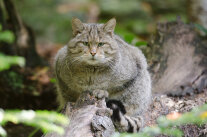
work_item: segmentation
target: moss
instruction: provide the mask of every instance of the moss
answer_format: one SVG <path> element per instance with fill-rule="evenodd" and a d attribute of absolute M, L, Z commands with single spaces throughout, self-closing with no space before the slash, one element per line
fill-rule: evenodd
<path fill-rule="evenodd" d="M 6 83 L 4 84 L 7 84 L 12 91 L 17 92 L 22 92 L 23 86 L 24 88 L 23 80 L 23 76 L 20 74 L 16 72 L 12 71 L 8 71 L 8 73 L 4 73 L 4 76 L 3 74 Z"/>

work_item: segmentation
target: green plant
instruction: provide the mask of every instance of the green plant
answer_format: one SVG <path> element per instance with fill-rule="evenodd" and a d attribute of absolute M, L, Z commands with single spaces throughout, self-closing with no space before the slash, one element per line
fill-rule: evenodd
<path fill-rule="evenodd" d="M 18 65 L 22 67 L 25 65 L 25 59 L 23 57 L 15 56 L 8 56 L 4 54 L 0 53 L 0 71 L 6 70 L 10 68 L 11 65 Z"/>
<path fill-rule="evenodd" d="M 56 83 L 56 79 L 55 78 L 51 78 L 50 81 L 52 83 Z"/>
<path fill-rule="evenodd" d="M 64 130 L 63 129 L 60 125 L 62 124 L 65 125 L 69 123 L 67 118 L 61 114 L 51 111 L 43 111 L 23 110 L 6 110 L 0 109 L 0 135 L 4 136 L 8 135 L 7 134 L 3 127 L 7 122 L 11 122 L 15 124 L 22 123 L 26 125 L 31 126 L 37 127 L 39 128 L 45 133 L 53 131 L 59 133 L 59 134 L 63 134 Z M 23 57 L 15 56 L 9 56 L 4 54 L 0 52 L 0 71 L 2 71 L 10 68 L 11 65 L 17 65 L 21 66 L 21 67 L 25 65 L 25 60 Z M 0 42 L 12 43 L 14 40 L 14 36 L 12 32 L 7 30 L 6 31 L 2 31 L 2 27 L 0 24 Z M 10 71 L 8 74 L 13 84 L 11 85 L 17 88 L 21 88 L 22 84 L 21 78 L 14 72 Z"/>
<path fill-rule="evenodd" d="M 23 57 L 15 56 L 8 56 L 0 52 L 0 71 L 6 70 L 10 68 L 11 65 L 17 65 L 21 66 L 21 67 L 25 65 L 25 59 Z M 13 42 L 15 38 L 14 34 L 11 31 L 7 30 L 3 31 L 2 28 L 1 23 L 0 26 L 0 42 L 13 43 Z"/>
<path fill-rule="evenodd" d="M 147 44 L 147 42 L 145 41 L 141 41 L 139 37 L 135 36 L 137 35 L 131 32 L 126 29 L 125 29 L 121 26 L 118 25 L 116 28 L 116 33 L 120 35 L 122 38 L 123 36 L 123 38 L 127 43 L 137 46 L 146 46 Z"/>
<path fill-rule="evenodd" d="M 199 30 L 205 33 L 206 36 L 207 34 L 207 29 L 203 26 L 199 24 L 194 24 L 195 27 Z"/>
<path fill-rule="evenodd" d="M 3 41 L 8 43 L 12 43 L 14 41 L 15 37 L 13 33 L 11 31 L 7 30 L 3 31 L 2 29 L 2 25 L 0 23 L 0 41 Z"/>
<path fill-rule="evenodd" d="M 29 126 L 38 127 L 45 133 L 50 132 L 56 132 L 60 134 L 64 134 L 64 130 L 61 126 L 61 125 L 65 125 L 69 123 L 69 122 L 68 118 L 67 118 L 61 114 L 51 111 L 42 111 L 24 110 L 9 110 L 3 111 L 5 110 L 0 109 L 0 135 L 5 136 L 7 135 L 5 130 L 4 130 L 2 126 L 9 122 L 16 123 L 14 124 L 22 123 Z"/>

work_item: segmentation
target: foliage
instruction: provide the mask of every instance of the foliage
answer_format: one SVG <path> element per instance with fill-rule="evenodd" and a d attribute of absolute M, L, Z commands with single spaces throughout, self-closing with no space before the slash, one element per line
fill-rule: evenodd
<path fill-rule="evenodd" d="M 21 66 L 21 67 L 25 65 L 25 59 L 23 57 L 15 56 L 8 56 L 0 52 L 0 71 L 9 69 L 11 65 L 17 65 Z M 15 38 L 13 33 L 12 32 L 8 30 L 2 31 L 2 27 L 0 23 L 0 42 L 4 42 L 9 43 L 11 44 L 14 40 L 14 38 Z"/>
<path fill-rule="evenodd" d="M 0 23 L 0 41 L 3 41 L 8 43 L 12 43 L 13 42 L 15 38 L 14 34 L 10 31 L 7 30 L 3 31 L 2 32 L 2 27 Z"/>
<path fill-rule="evenodd" d="M 10 70 L 8 71 L 5 72 L 7 73 L 2 73 L 2 77 L 0 78 L 4 79 L 4 83 L 8 83 L 7 84 L 11 89 L 11 91 L 14 91 L 16 93 L 22 93 L 23 91 L 24 86 L 25 88 L 24 81 L 24 76 L 21 74 L 17 72 Z"/>
<path fill-rule="evenodd" d="M 137 46 L 146 46 L 147 44 L 147 42 L 143 41 L 136 36 L 136 34 L 125 29 L 123 28 L 125 27 L 123 27 L 119 25 L 118 24 L 116 31 L 115 29 L 115 33 L 119 34 L 127 43 Z"/>
<path fill-rule="evenodd" d="M 138 46 L 142 46 L 142 45 L 146 46 L 147 44 L 147 42 L 145 41 L 138 41 L 138 43 L 137 41 L 135 45 Z"/>
<path fill-rule="evenodd" d="M 7 122 L 11 122 L 15 124 L 22 123 L 29 126 L 38 127 L 45 133 L 50 132 L 56 132 L 60 134 L 62 134 L 64 133 L 64 129 L 59 125 L 65 125 L 69 123 L 69 120 L 64 116 L 55 112 L 51 111 L 42 111 L 24 110 L 9 110 L 3 111 L 1 108 L 0 111 L 0 135 L 5 136 L 7 135 L 5 130 L 4 130 L 2 126 L 6 124 Z"/>
<path fill-rule="evenodd" d="M 50 81 L 52 83 L 56 83 L 56 79 L 55 78 L 51 78 Z"/>
<path fill-rule="evenodd" d="M 194 24 L 195 27 L 199 30 L 205 33 L 206 36 L 207 34 L 207 29 L 203 26 L 199 24 Z"/>
<path fill-rule="evenodd" d="M 124 0 L 98 0 L 98 2 L 100 6 L 103 11 L 103 12 L 116 14 L 117 15 L 123 15 L 121 16 L 129 14 L 133 12 L 140 11 L 141 7 L 141 1 L 137 0 L 132 0 L 128 1 Z"/>
<path fill-rule="evenodd" d="M 144 128 L 140 133 L 132 134 L 126 134 L 128 133 L 120 134 L 116 134 L 112 137 L 152 137 L 160 134 L 169 135 L 167 136 L 181 137 L 183 136 L 183 132 L 179 129 L 178 130 L 178 126 L 186 124 L 193 124 L 202 125 L 207 123 L 207 104 L 203 105 L 203 106 L 195 108 L 190 112 L 189 112 L 182 114 L 176 112 L 168 115 L 166 116 L 162 116 L 157 119 L 157 124 L 156 126 L 148 127 Z"/>
<path fill-rule="evenodd" d="M 58 7 L 63 1 L 64 0 L 23 0 L 19 1 L 14 1 L 14 2 L 17 7 L 17 9 L 24 21 L 35 31 L 35 35 L 37 36 L 38 40 L 43 41 L 60 42 L 65 43 L 69 40 L 67 39 L 72 36 L 70 32 L 71 28 L 70 21 L 73 16 L 77 16 L 80 14 L 78 12 L 77 15 L 76 15 L 72 12 L 66 13 L 59 12 Z"/>
<path fill-rule="evenodd" d="M 14 1 L 21 16 L 26 23 L 33 28 L 36 34 L 38 41 L 45 42 L 66 43 L 72 35 L 71 30 L 71 18 L 75 16 L 79 18 L 85 22 L 90 13 L 89 14 L 89 10 L 94 7 L 90 5 L 97 5 L 97 12 L 101 12 L 100 13 L 98 18 L 99 22 L 105 21 L 114 16 L 117 20 L 117 25 L 116 30 L 122 29 L 126 30 L 131 33 L 137 37 L 141 35 L 149 36 L 149 33 L 153 33 L 155 30 L 156 22 L 159 20 L 175 19 L 177 15 L 183 16 L 181 17 L 185 19 L 186 17 L 186 0 L 170 0 L 166 1 L 156 0 L 131 0 L 129 1 L 123 0 L 68 0 L 23 0 L 19 1 Z"/>
<path fill-rule="evenodd" d="M 68 119 L 64 116 L 55 112 L 51 111 L 52 112 L 47 111 L 43 111 L 23 110 L 6 110 L 0 109 L 0 135 L 5 136 L 7 136 L 7 134 L 3 127 L 7 122 L 11 122 L 15 124 L 22 123 L 26 125 L 40 128 L 44 133 L 51 132 L 56 132 L 60 134 L 64 134 L 64 129 L 59 125 L 65 125 L 69 123 Z M 23 57 L 15 56 L 9 56 L 4 54 L 0 52 L 0 71 L 2 71 L 10 68 L 11 65 L 17 65 L 21 66 L 21 67 L 25 65 L 25 60 Z M 0 41 L 3 42 L 9 43 L 11 44 L 14 40 L 14 35 L 11 31 L 5 30 L 7 31 L 2 31 L 2 28 L 0 24 Z M 8 73 L 10 78 L 9 82 L 12 82 L 12 88 L 20 87 L 22 86 L 22 82 L 21 80 L 15 72 L 11 71 Z"/>
<path fill-rule="evenodd" d="M 9 69 L 11 65 L 16 65 L 16 64 L 22 67 L 25 65 L 25 59 L 23 57 L 15 56 L 8 56 L 4 54 L 0 53 L 0 71 Z"/>

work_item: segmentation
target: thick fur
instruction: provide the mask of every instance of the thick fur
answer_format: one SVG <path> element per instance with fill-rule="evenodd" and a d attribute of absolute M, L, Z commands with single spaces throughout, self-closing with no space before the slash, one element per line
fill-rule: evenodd
<path fill-rule="evenodd" d="M 147 69 L 147 65 L 146 60 L 142 52 L 137 48 L 128 44 L 124 41 L 118 36 L 113 33 L 116 23 L 115 19 L 112 19 L 105 24 L 86 24 L 82 23 L 77 19 L 73 19 L 72 24 L 73 32 L 74 36 L 69 42 L 66 46 L 59 50 L 56 56 L 55 63 L 55 72 L 57 80 L 58 96 L 58 100 L 62 108 L 66 102 L 71 101 L 75 101 L 79 96 L 81 92 L 89 90 L 90 91 L 97 89 L 105 90 L 109 92 L 109 98 L 118 100 L 122 102 L 126 110 L 126 114 L 129 116 L 142 116 L 147 109 L 150 103 L 151 99 L 151 81 L 149 73 Z M 98 46 L 99 42 L 104 43 L 102 46 Z M 95 52 L 95 56 L 92 56 L 92 52 Z M 85 44 L 87 41 L 87 46 Z"/>

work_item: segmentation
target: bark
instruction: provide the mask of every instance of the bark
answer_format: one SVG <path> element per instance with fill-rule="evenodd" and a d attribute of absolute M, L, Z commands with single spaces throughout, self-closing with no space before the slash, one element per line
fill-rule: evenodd
<path fill-rule="evenodd" d="M 37 53 L 35 47 L 36 43 L 35 42 L 35 37 L 31 28 L 24 24 L 21 18 L 16 10 L 14 5 L 11 0 L 4 0 L 1 4 L 0 9 L 1 12 L 0 16 L 0 20 L 3 25 L 3 29 L 8 29 L 12 31 L 15 34 L 16 38 L 14 44 L 10 45 L 9 45 L 5 43 L 1 43 L 0 50 L 6 54 L 22 56 L 25 57 L 26 61 L 26 66 L 31 67 L 44 65 L 45 63 L 40 57 Z M 8 18 L 4 17 L 3 16 L 3 11 L 7 14 Z"/>
<path fill-rule="evenodd" d="M 65 131 L 64 135 L 59 135 L 55 133 L 50 133 L 44 136 L 45 137 L 95 137 L 110 137 L 115 131 L 115 129 L 110 117 L 112 113 L 111 110 L 106 107 L 106 105 L 105 98 L 97 99 L 96 96 L 92 95 L 90 92 L 86 91 L 80 96 L 78 101 L 73 105 L 70 103 L 68 103 L 64 112 L 65 115 L 69 117 L 70 121 L 69 125 L 64 127 Z"/>

